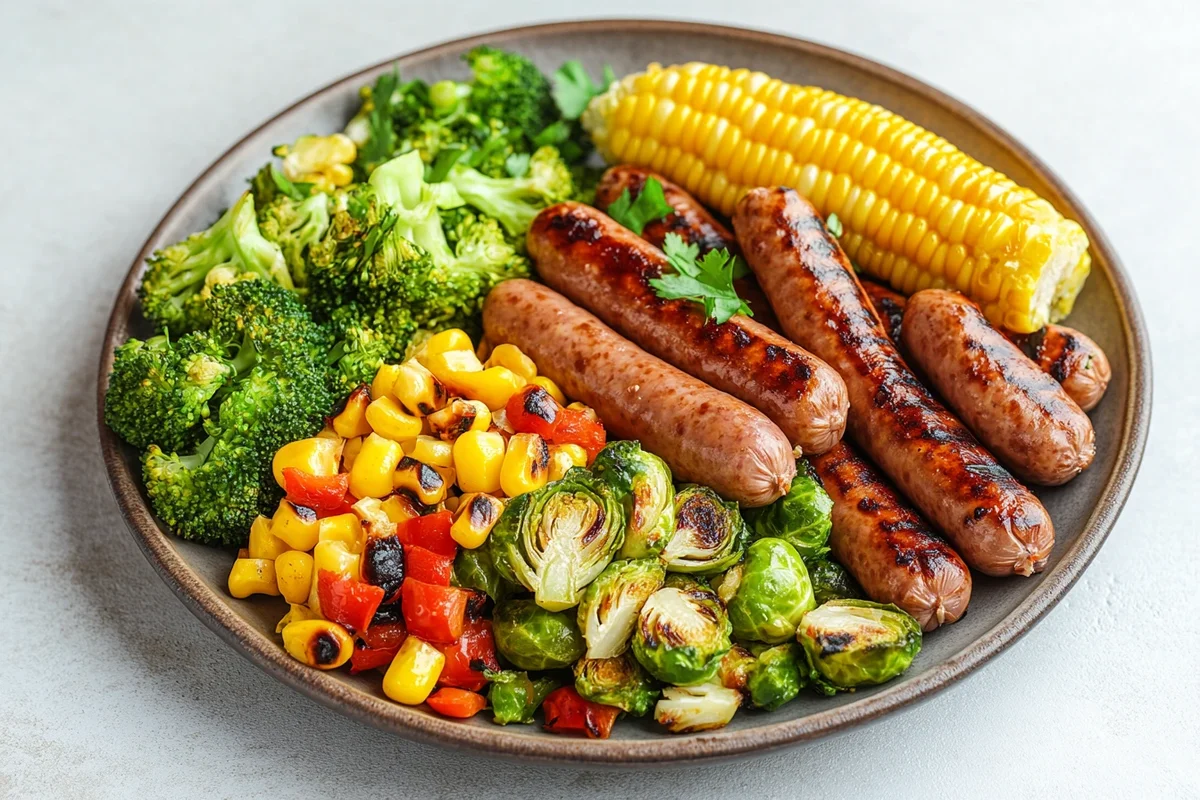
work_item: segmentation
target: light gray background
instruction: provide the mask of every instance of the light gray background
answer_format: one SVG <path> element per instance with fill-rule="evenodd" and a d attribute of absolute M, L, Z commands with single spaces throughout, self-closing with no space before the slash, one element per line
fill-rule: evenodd
<path fill-rule="evenodd" d="M 831 2 L 610 2 L 572 7 L 561 2 L 209 2 L 198 8 L 160 2 L 4 2 L 0 3 L 0 191 L 0 443 L 0 587 L 4 622 L 0 652 L 0 796 L 484 797 L 951 796 L 1195 796 L 1200 793 L 1198 670 L 1196 480 L 1200 467 L 1197 287 L 1199 16 L 1187 2 Z M 104 324 L 117 285 L 148 232 L 190 180 L 241 135 L 277 110 L 333 78 L 409 49 L 487 28 L 585 15 L 676 16 L 741 24 L 799 35 L 863 53 L 945 88 L 1013 132 L 1064 177 L 1104 225 L 1131 272 L 1150 325 L 1157 368 L 1155 421 L 1141 476 L 1117 529 L 1078 586 L 1035 630 L 974 677 L 914 709 L 851 733 L 741 763 L 635 773 L 513 765 L 411 743 L 355 724 L 301 697 L 250 666 L 200 624 L 158 579 L 127 534 L 105 482 L 94 431 L 94 374 Z"/>

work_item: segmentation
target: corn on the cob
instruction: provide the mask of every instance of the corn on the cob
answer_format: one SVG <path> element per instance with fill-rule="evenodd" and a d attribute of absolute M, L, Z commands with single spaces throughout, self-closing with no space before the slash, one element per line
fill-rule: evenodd
<path fill-rule="evenodd" d="M 1016 332 L 1031 332 L 1068 314 L 1090 267 L 1087 236 L 1077 223 L 1063 218 L 1049 202 L 961 152 L 943 139 L 880 107 L 815 87 L 792 85 L 749 70 L 694 63 L 665 68 L 652 63 L 645 72 L 628 75 L 590 103 L 582 122 L 607 160 L 648 166 L 682 185 L 704 202 L 728 215 L 749 187 L 783 184 L 799 190 L 824 214 L 837 213 L 845 229 L 840 244 L 861 270 L 908 294 L 927 287 L 955 287 L 979 303 L 991 321 Z"/>

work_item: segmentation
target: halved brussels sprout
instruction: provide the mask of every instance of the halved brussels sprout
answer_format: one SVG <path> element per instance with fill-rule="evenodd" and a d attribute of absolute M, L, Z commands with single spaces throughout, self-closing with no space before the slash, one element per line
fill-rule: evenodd
<path fill-rule="evenodd" d="M 454 562 L 452 575 L 454 584 L 459 587 L 476 589 L 484 592 L 496 603 L 501 602 L 511 591 L 511 587 L 500 574 L 494 563 L 489 541 L 475 549 L 460 548 Z"/>
<path fill-rule="evenodd" d="M 626 650 L 641 610 L 647 599 L 664 584 L 665 570 L 654 558 L 613 562 L 589 585 L 578 608 L 577 621 L 587 644 L 587 659 L 605 659 L 617 656 Z"/>
<path fill-rule="evenodd" d="M 531 679 L 527 672 L 506 670 L 499 672 L 488 672 L 484 675 L 491 682 L 488 697 L 493 713 L 495 723 L 503 725 L 514 723 L 528 724 L 532 722 L 536 711 L 548 694 L 560 685 L 559 681 L 546 677 Z"/>
<path fill-rule="evenodd" d="M 803 559 L 807 560 L 821 556 L 828 551 L 827 543 L 832 526 L 831 515 L 833 503 L 807 460 L 802 459 L 797 462 L 797 473 L 787 494 L 769 505 L 747 510 L 747 521 L 753 531 L 753 538 L 773 537 L 788 541 Z"/>
<path fill-rule="evenodd" d="M 624 543 L 619 554 L 623 558 L 642 558 L 657 555 L 662 552 L 673 532 L 675 524 L 674 499 L 675 492 L 669 467 L 660 457 L 642 450 L 637 441 L 616 441 L 605 446 L 592 462 L 591 469 L 596 476 L 609 485 L 625 510 L 627 524 Z"/>
<path fill-rule="evenodd" d="M 538 604 L 549 611 L 562 611 L 578 604 L 586 588 L 611 561 L 623 542 L 624 514 L 609 488 L 582 468 L 572 468 L 562 479 L 510 500 L 490 535 L 496 567 L 505 578 L 532 591 Z"/>
<path fill-rule="evenodd" d="M 769 710 L 774 710 L 796 698 L 805 684 L 806 665 L 802 673 L 801 658 L 797 644 L 791 642 L 766 649 L 759 654 L 749 672 L 746 687 L 752 703 L 755 707 Z"/>
<path fill-rule="evenodd" d="M 859 599 L 863 597 L 862 590 L 854 579 L 842 565 L 826 557 L 805 561 L 817 605 L 836 599 Z"/>
<path fill-rule="evenodd" d="M 896 606 L 863 600 L 834 600 L 806 613 L 797 631 L 797 638 L 807 655 L 810 664 L 824 689 L 850 689 L 858 686 L 880 684 L 906 671 L 922 645 L 922 634 L 920 623 Z"/>
<path fill-rule="evenodd" d="M 723 571 L 740 560 L 749 533 L 735 502 L 724 502 L 711 488 L 695 485 L 687 485 L 680 488 L 674 497 L 675 530 L 660 556 L 668 571 L 701 574 L 713 574 Z"/>
<path fill-rule="evenodd" d="M 511 600 L 496 607 L 493 618 L 493 636 L 499 654 L 516 667 L 526 670 L 542 670 L 568 667 L 584 655 L 585 645 L 573 615 L 548 611 L 530 600 Z"/>
<path fill-rule="evenodd" d="M 577 662 L 574 668 L 576 690 L 581 696 L 590 701 L 616 707 L 636 716 L 643 716 L 650 711 L 660 693 L 656 683 L 630 654 L 626 653 L 618 657 L 597 659 L 585 658 Z"/>
<path fill-rule="evenodd" d="M 693 732 L 716 729 L 725 726 L 732 719 L 742 700 L 741 692 L 710 683 L 681 687 L 668 687 L 663 690 L 663 698 L 655 705 L 655 720 L 675 733 Z"/>
<path fill-rule="evenodd" d="M 716 588 L 719 597 L 725 603 L 736 639 L 778 644 L 793 639 L 804 614 L 816 607 L 811 584 L 804 563 L 791 545 L 782 539 L 764 538 L 752 543 L 747 550 L 744 562 L 733 567 L 722 576 Z"/>
<path fill-rule="evenodd" d="M 757 662 L 756 657 L 746 648 L 739 644 L 735 643 L 727 654 L 723 657 L 717 673 L 716 680 L 724 687 L 746 693 L 751 672 Z"/>
<path fill-rule="evenodd" d="M 716 595 L 695 581 L 689 588 L 665 586 L 654 593 L 645 603 L 639 615 L 632 642 L 632 651 L 639 662 L 656 678 L 664 682 L 679 685 L 691 685 L 705 682 L 713 677 L 731 646 L 729 621 Z"/>

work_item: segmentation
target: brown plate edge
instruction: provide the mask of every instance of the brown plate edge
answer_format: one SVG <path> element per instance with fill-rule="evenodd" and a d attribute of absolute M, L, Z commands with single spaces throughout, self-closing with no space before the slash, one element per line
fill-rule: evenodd
<path fill-rule="evenodd" d="M 820 737 L 915 703 L 964 678 L 1030 630 L 1072 587 L 1108 536 L 1127 499 L 1139 468 L 1149 429 L 1152 390 L 1149 336 L 1131 283 L 1106 237 L 1082 204 L 1052 171 L 1015 139 L 968 106 L 929 85 L 865 57 L 806 40 L 756 30 L 694 22 L 616 19 L 549 23 L 509 28 L 452 40 L 386 60 L 329 84 L 288 106 L 230 147 L 186 189 L 151 233 L 120 288 L 107 327 L 98 373 L 98 425 L 101 449 L 111 487 L 134 538 L 161 577 L 199 619 L 256 666 L 317 701 L 354 718 L 410 738 L 494 755 L 547 761 L 634 765 L 675 764 L 757 753 Z M 142 500 L 138 477 L 127 467 L 121 453 L 124 446 L 103 423 L 103 401 L 115 346 L 126 339 L 143 262 L 166 222 L 189 201 L 205 178 L 260 130 L 294 108 L 399 60 L 459 51 L 473 45 L 533 34 L 545 36 L 586 31 L 618 32 L 648 29 L 668 32 L 706 33 L 800 50 L 849 65 L 909 89 L 990 134 L 1047 181 L 1077 212 L 1078 220 L 1090 233 L 1093 249 L 1114 286 L 1128 349 L 1129 376 L 1126 414 L 1116 463 L 1098 505 L 1077 540 L 1043 579 L 1043 583 L 1004 620 L 954 657 L 920 676 L 856 702 L 791 721 L 762 725 L 751 729 L 648 740 L 586 740 L 545 738 L 498 727 L 468 726 L 410 709 L 350 687 L 335 676 L 303 667 L 216 597 L 175 551 Z"/>

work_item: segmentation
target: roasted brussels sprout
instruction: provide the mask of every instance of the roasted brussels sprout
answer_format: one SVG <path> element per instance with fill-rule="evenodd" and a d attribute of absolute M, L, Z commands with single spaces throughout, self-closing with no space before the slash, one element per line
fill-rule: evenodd
<path fill-rule="evenodd" d="M 787 495 L 764 507 L 747 510 L 747 521 L 752 529 L 752 538 L 773 537 L 783 539 L 791 544 L 803 559 L 807 560 L 821 556 L 828 551 L 827 543 L 832 526 L 831 517 L 833 502 L 824 489 L 808 461 L 801 459 L 797 464 L 797 472 Z"/>
<path fill-rule="evenodd" d="M 573 468 L 560 480 L 510 500 L 490 536 L 493 558 L 502 576 L 533 591 L 537 604 L 550 611 L 562 611 L 578 604 L 586 588 L 611 561 L 623 542 L 624 514 L 609 488 L 582 468 Z"/>
<path fill-rule="evenodd" d="M 920 623 L 896 606 L 852 599 L 830 601 L 807 613 L 797 631 L 797 637 L 806 654 L 820 688 L 828 691 L 882 683 L 905 672 L 922 646 L 922 634 Z"/>
<path fill-rule="evenodd" d="M 716 729 L 725 726 L 732 719 L 742 700 L 740 692 L 712 683 L 705 683 L 700 685 L 681 687 L 668 687 L 663 690 L 663 698 L 655 705 L 655 720 L 675 733 L 693 732 Z"/>
<path fill-rule="evenodd" d="M 528 673 L 509 670 L 498 672 L 489 672 L 484 674 L 491 683 L 488 696 L 493 712 L 495 723 L 503 725 L 514 723 L 528 724 L 532 722 L 536 711 L 548 694 L 559 686 L 560 682 L 552 678 L 546 677 L 531 679 Z"/>
<path fill-rule="evenodd" d="M 498 653 L 516 667 L 526 670 L 542 670 L 568 667 L 583 655 L 585 650 L 584 642 L 573 615 L 560 612 L 552 612 L 540 607 L 533 600 L 511 600 L 496 607 L 493 618 L 493 634 Z"/>
<path fill-rule="evenodd" d="M 653 559 L 614 561 L 589 585 L 578 608 L 577 620 L 587 645 L 587 659 L 605 659 L 617 656 L 626 651 L 640 611 L 648 598 L 663 585 L 665 573 L 661 564 Z"/>
<path fill-rule="evenodd" d="M 712 678 L 719 668 L 722 659 L 731 647 L 729 620 L 715 593 L 692 581 L 688 588 L 665 586 L 650 596 L 640 612 L 632 641 L 632 653 L 651 675 L 664 682 L 679 685 L 691 685 L 705 682 Z"/>
<path fill-rule="evenodd" d="M 597 455 L 591 466 L 593 474 L 609 485 L 625 511 L 627 523 L 624 543 L 619 554 L 623 558 L 641 558 L 659 555 L 674 531 L 675 522 L 674 499 L 675 494 L 670 469 L 660 457 L 642 450 L 637 441 L 617 441 L 609 444 Z"/>
<path fill-rule="evenodd" d="M 675 530 L 660 556 L 668 571 L 701 574 L 713 574 L 723 571 L 740 560 L 748 537 L 748 530 L 735 502 L 723 502 L 711 488 L 695 485 L 687 485 L 680 488 L 674 497 Z"/>
<path fill-rule="evenodd" d="M 792 640 L 803 615 L 817 606 L 804 562 L 788 542 L 774 538 L 764 538 L 752 543 L 747 550 L 744 562 L 729 569 L 721 578 L 716 591 L 726 606 L 734 635 L 739 640 L 777 644 Z"/>
<path fill-rule="evenodd" d="M 454 562 L 452 577 L 455 585 L 465 588 L 477 589 L 487 594 L 494 602 L 499 603 L 510 593 L 511 587 L 500 574 L 493 561 L 490 541 L 475 549 L 460 548 Z"/>
<path fill-rule="evenodd" d="M 581 696 L 590 701 L 616 707 L 636 716 L 643 716 L 649 712 L 660 693 L 655 682 L 629 653 L 617 657 L 597 659 L 585 658 L 577 662 L 574 668 L 576 690 Z"/>
<path fill-rule="evenodd" d="M 746 688 L 752 703 L 756 708 L 774 710 L 796 698 L 806 683 L 807 664 L 802 671 L 799 647 L 794 641 L 766 649 L 759 653 L 749 672 Z"/>
<path fill-rule="evenodd" d="M 805 563 L 813 589 L 815 600 L 818 605 L 836 599 L 859 599 L 863 597 L 862 590 L 854 579 L 842 565 L 826 557 L 807 560 Z"/>
<path fill-rule="evenodd" d="M 716 677 L 716 681 L 726 688 L 732 689 L 746 693 L 750 675 L 757 661 L 756 657 L 747 649 L 741 645 L 735 643 L 721 661 Z"/>

